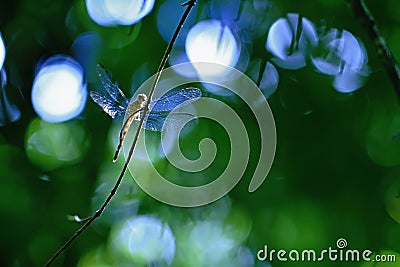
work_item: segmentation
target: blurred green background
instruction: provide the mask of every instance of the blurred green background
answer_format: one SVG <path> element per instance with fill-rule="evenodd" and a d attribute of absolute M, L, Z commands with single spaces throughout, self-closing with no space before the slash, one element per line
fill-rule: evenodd
<path fill-rule="evenodd" d="M 286 1 L 264 1 L 270 7 L 265 15 L 265 33 L 259 33 L 245 46 L 250 47 L 250 60 L 269 60 L 272 56 L 264 50 L 268 27 L 277 19 L 289 13 L 299 13 L 319 27 L 345 29 L 355 35 L 364 45 L 368 55 L 369 78 L 359 90 L 346 94 L 335 91 L 330 77 L 317 72 L 311 64 L 297 70 L 278 69 L 279 77 L 278 89 L 267 99 L 275 118 L 277 133 L 277 150 L 273 166 L 264 184 L 254 193 L 247 193 L 248 185 L 258 160 L 260 136 L 250 110 L 241 102 L 208 93 L 208 96 L 224 100 L 236 110 L 246 123 L 251 145 L 250 161 L 244 176 L 236 187 L 225 197 L 214 203 L 199 208 L 177 208 L 158 202 L 141 191 L 128 172 L 117 195 L 103 215 L 55 262 L 54 266 L 208 266 L 322 266 L 323 263 L 299 262 L 295 263 L 258 261 L 255 254 L 266 245 L 272 249 L 311 249 L 320 250 L 335 247 L 338 238 L 346 238 L 349 249 L 369 249 L 375 253 L 397 254 L 397 263 L 323 262 L 324 266 L 400 266 L 400 118 L 398 98 L 379 60 L 374 46 L 344 1 Z M 0 126 L 0 219 L 1 223 L 0 266 L 41 266 L 81 225 L 68 219 L 70 215 L 89 216 L 99 207 L 117 178 L 123 164 L 122 157 L 113 165 L 112 158 L 121 124 L 113 122 L 89 97 L 84 110 L 78 117 L 63 123 L 45 123 L 34 111 L 31 101 L 31 91 L 37 63 L 44 57 L 61 53 L 79 59 L 79 51 L 91 54 L 85 62 L 79 61 L 84 68 L 89 90 L 97 90 L 99 86 L 95 71 L 95 63 L 100 62 L 107 67 L 127 95 L 155 72 L 167 45 L 157 28 L 157 19 L 177 23 L 183 11 L 179 1 L 157 1 L 149 15 L 132 26 L 103 27 L 90 20 L 83 0 L 69 1 L 24 0 L 10 2 L 2 1 L 0 5 L 0 30 L 7 52 L 4 67 L 8 76 L 7 95 L 22 114 L 20 120 Z M 229 141 L 223 129 L 205 120 L 199 130 L 181 140 L 187 155 L 198 156 L 197 143 L 204 137 L 214 138 L 220 154 L 198 183 L 208 182 L 223 169 L 229 156 Z M 396 58 L 400 60 L 400 6 L 396 0 L 366 1 Z M 207 17 L 207 12 L 217 0 L 206 1 L 198 0 L 197 15 L 192 17 L 192 24 Z M 95 33 L 89 47 L 75 47 L 77 37 L 86 32 Z M 160 18 L 160 8 L 167 2 L 177 6 L 174 14 Z M 138 225 L 133 239 L 126 240 L 125 224 Z M 172 168 L 165 159 L 153 162 L 159 170 L 167 172 Z M 168 242 L 174 242 L 174 252 L 168 251 Z M 28 141 L 35 134 L 34 146 Z"/>

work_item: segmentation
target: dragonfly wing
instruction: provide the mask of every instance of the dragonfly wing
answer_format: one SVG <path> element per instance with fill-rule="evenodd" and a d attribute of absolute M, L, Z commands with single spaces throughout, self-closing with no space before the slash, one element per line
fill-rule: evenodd
<path fill-rule="evenodd" d="M 171 113 L 167 112 L 150 112 L 146 117 L 143 128 L 148 130 L 161 132 L 164 126 L 164 130 L 179 130 L 185 126 L 194 125 L 199 121 L 193 114 L 182 112 L 175 112 Z"/>
<path fill-rule="evenodd" d="M 98 104 L 103 110 L 105 112 L 114 119 L 115 118 L 119 119 L 123 118 L 124 115 L 127 108 L 122 106 L 116 102 L 94 91 L 90 91 L 90 95 L 94 102 Z"/>
<path fill-rule="evenodd" d="M 155 112 L 170 111 L 176 108 L 179 108 L 199 99 L 202 95 L 201 90 L 193 87 L 179 89 L 170 91 L 160 98 L 153 100 L 150 104 L 150 111 Z"/>
<path fill-rule="evenodd" d="M 122 105 L 126 105 L 126 107 L 129 103 L 129 101 L 124 94 L 119 88 L 117 82 L 113 82 L 111 75 L 101 64 L 97 64 L 97 65 L 96 69 L 103 87 L 106 89 L 107 93 L 111 96 L 113 100 L 121 104 Z"/>
<path fill-rule="evenodd" d="M 156 131 L 161 132 L 165 119 L 166 118 L 164 118 L 158 114 L 156 115 L 147 115 L 145 121 L 143 125 L 143 128 L 151 131 Z"/>

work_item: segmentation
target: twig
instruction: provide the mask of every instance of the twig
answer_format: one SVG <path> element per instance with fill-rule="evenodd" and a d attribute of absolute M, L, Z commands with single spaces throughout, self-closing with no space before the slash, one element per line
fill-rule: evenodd
<path fill-rule="evenodd" d="M 157 72 L 155 79 L 148 96 L 148 100 L 143 110 L 143 115 L 140 120 L 138 127 L 127 158 L 116 183 L 107 198 L 99 209 L 89 219 L 83 226 L 74 233 L 71 237 L 49 260 L 44 266 L 49 266 L 58 256 L 62 254 L 65 249 L 76 239 L 82 234 L 87 227 L 91 225 L 94 220 L 101 216 L 103 212 L 115 194 L 122 181 L 124 175 L 127 169 L 137 143 L 138 138 L 147 113 L 149 109 L 149 105 L 150 103 L 156 87 L 159 81 L 162 72 L 165 67 L 168 58 L 181 29 L 191 10 L 196 3 L 197 0 L 191 0 L 181 5 L 187 7 L 183 15 L 165 52 Z"/>
<path fill-rule="evenodd" d="M 363 0 L 346 0 L 350 5 L 356 17 L 358 17 L 361 23 L 365 28 L 370 38 L 374 43 L 376 47 L 379 58 L 385 69 L 399 98 L 400 98 L 400 68 L 398 64 L 386 42 L 380 32 L 374 18 L 372 14 L 366 5 Z"/>

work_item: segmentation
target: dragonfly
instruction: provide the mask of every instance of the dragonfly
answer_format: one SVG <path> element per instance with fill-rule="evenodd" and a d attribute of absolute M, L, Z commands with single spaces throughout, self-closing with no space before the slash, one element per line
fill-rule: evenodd
<path fill-rule="evenodd" d="M 108 95 L 103 95 L 95 91 L 91 91 L 90 95 L 94 102 L 100 106 L 104 112 L 114 119 L 123 120 L 127 111 L 129 116 L 125 121 L 119 135 L 119 143 L 114 156 L 113 161 L 117 160 L 123 142 L 133 121 L 139 122 L 143 115 L 143 111 L 148 99 L 146 94 L 139 94 L 133 102 L 127 98 L 119 87 L 117 82 L 113 80 L 111 75 L 100 63 L 96 67 L 97 72 L 102 85 L 106 91 Z M 149 105 L 149 110 L 146 114 L 142 128 L 152 131 L 160 132 L 164 129 L 179 129 L 184 126 L 186 121 L 190 124 L 196 123 L 197 117 L 191 113 L 181 112 L 173 112 L 173 110 L 183 107 L 201 98 L 202 94 L 200 89 L 192 87 L 176 89 L 171 90 L 159 98 L 151 101 Z"/>

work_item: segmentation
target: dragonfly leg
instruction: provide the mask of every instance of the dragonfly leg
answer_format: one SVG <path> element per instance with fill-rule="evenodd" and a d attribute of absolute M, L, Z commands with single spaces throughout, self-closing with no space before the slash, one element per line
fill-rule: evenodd
<path fill-rule="evenodd" d="M 125 122 L 120 132 L 120 134 L 119 143 L 114 156 L 113 161 L 114 162 L 117 160 L 119 153 L 122 147 L 122 144 L 124 140 L 132 122 L 135 118 L 136 115 L 143 109 L 139 109 L 128 117 L 128 118 Z"/>

